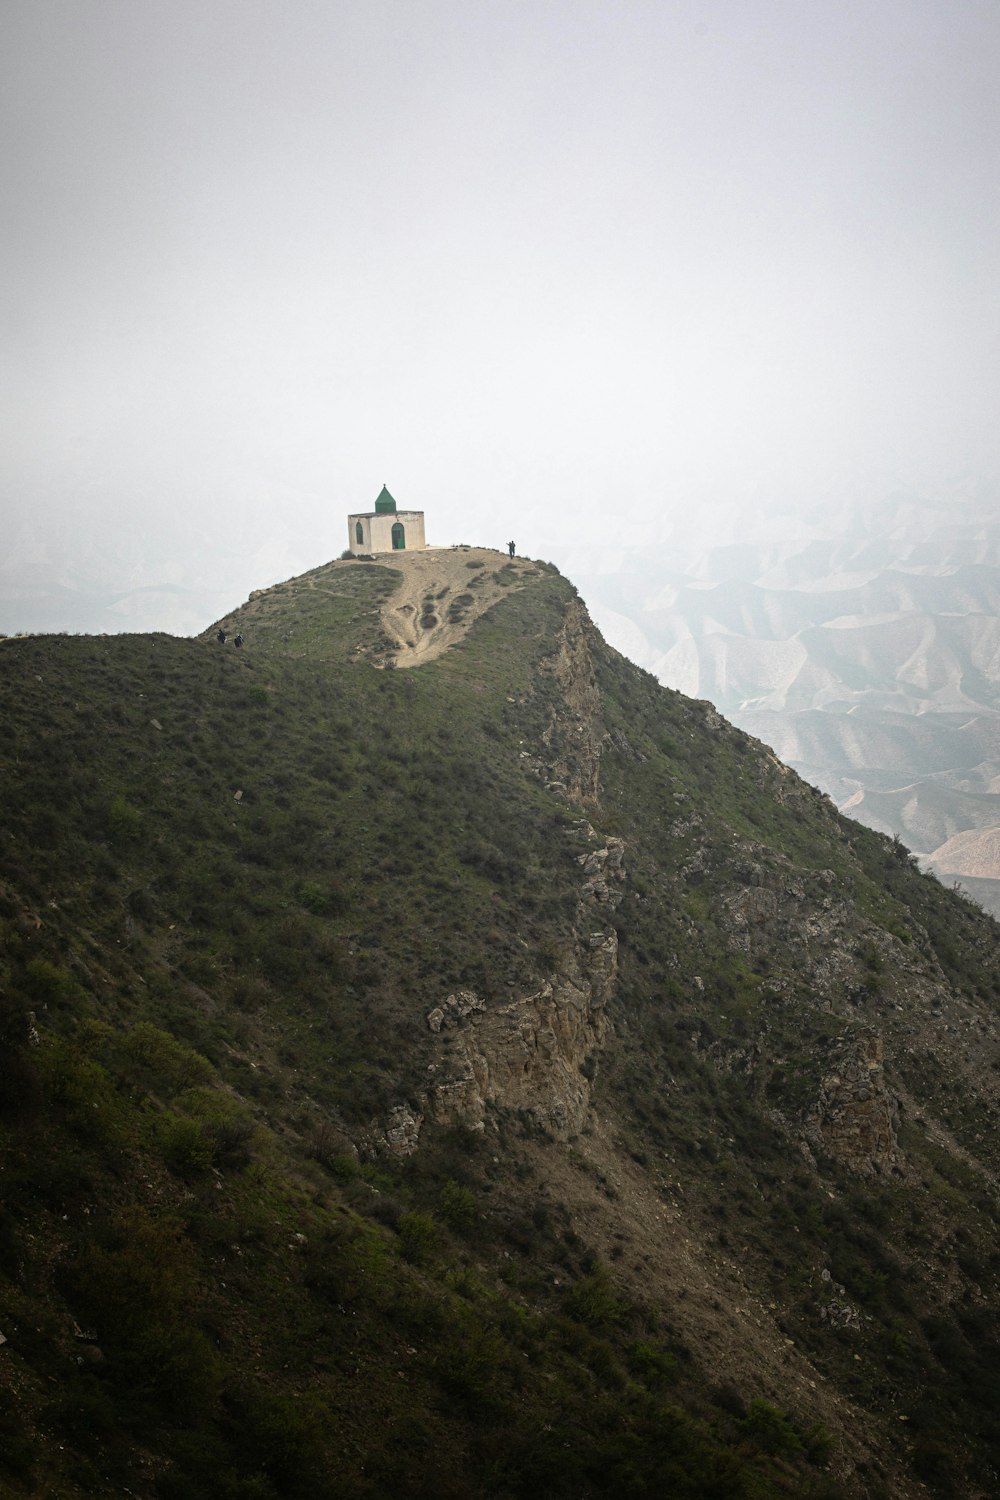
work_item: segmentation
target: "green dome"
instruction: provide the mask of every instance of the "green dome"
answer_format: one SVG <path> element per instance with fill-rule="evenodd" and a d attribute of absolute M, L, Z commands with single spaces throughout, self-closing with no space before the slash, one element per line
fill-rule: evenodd
<path fill-rule="evenodd" d="M 396 513 L 397 508 L 395 500 L 384 485 L 375 503 L 375 514 L 382 514 Z"/>

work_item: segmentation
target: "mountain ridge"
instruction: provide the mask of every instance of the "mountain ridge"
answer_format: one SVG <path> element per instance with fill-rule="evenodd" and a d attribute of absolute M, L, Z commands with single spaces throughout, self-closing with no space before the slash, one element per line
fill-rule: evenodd
<path fill-rule="evenodd" d="M 410 561 L 333 563 L 256 595 L 223 619 L 245 630 L 245 646 L 159 637 L 21 640 L 0 647 L 7 829 L 0 867 L 6 1043 L 16 1085 L 1 1114 L 13 1207 L 0 1225 L 0 1264 L 14 1307 L 5 1377 L 26 1434 L 7 1475 L 16 1495 L 45 1478 L 70 1493 L 249 1494 L 618 1494 L 641 1481 L 693 1495 L 899 1495 L 989 1492 L 994 1437 L 983 1393 L 995 1389 L 998 979 L 993 923 L 911 866 L 904 849 L 838 817 L 832 803 L 705 704 L 681 698 L 605 647 L 571 586 L 548 565 L 457 548 L 399 590 Z M 409 672 L 385 669 L 418 643 L 398 626 L 403 621 L 445 647 Z M 111 1276 L 153 1308 L 154 1338 L 106 1291 Z M 74 1323 L 100 1357 L 74 1367 Z M 41 1400 L 47 1380 L 65 1393 L 57 1410 Z M 81 1410 L 105 1437 L 88 1447 Z M 53 1164 L 39 1182 L 38 1141 Z"/>

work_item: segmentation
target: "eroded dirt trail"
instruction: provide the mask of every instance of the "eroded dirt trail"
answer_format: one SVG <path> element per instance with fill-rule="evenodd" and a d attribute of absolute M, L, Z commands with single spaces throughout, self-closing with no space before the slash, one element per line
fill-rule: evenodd
<path fill-rule="evenodd" d="M 476 618 L 536 571 L 532 563 L 491 549 L 459 547 L 393 554 L 387 563 L 402 574 L 399 586 L 382 607 L 381 618 L 384 634 L 395 643 L 395 666 L 412 667 L 433 659 L 462 638 Z"/>

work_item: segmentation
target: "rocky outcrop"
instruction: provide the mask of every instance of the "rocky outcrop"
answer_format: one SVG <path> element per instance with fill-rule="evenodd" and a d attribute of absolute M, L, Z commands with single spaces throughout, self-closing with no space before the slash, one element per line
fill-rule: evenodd
<path fill-rule="evenodd" d="M 594 934 L 586 965 L 576 976 L 563 975 L 545 984 L 535 993 L 490 1011 L 478 1007 L 459 1022 L 450 1034 L 454 1051 L 449 1066 L 455 1076 L 430 1088 L 426 1097 L 426 1113 L 442 1125 L 460 1124 L 480 1131 L 494 1108 L 519 1113 L 555 1135 L 564 1136 L 578 1131 L 591 1103 L 587 1061 L 600 1049 L 608 1028 L 606 1005 L 617 971 L 617 935 L 613 932 Z"/>
<path fill-rule="evenodd" d="M 759 886 L 752 886 L 740 892 L 727 903 L 729 920 L 733 931 L 741 932 L 771 921 L 777 916 L 779 908 L 779 900 L 776 892 Z"/>
<path fill-rule="evenodd" d="M 545 665 L 545 674 L 556 689 L 556 701 L 549 706 L 549 723 L 542 736 L 545 767 L 550 785 L 562 787 L 571 800 L 588 804 L 597 803 L 601 750 L 605 737 L 593 657 L 588 637 L 593 628 L 582 604 L 575 600 L 567 606 L 565 618 L 556 640 L 556 649 Z"/>
<path fill-rule="evenodd" d="M 417 1148 L 424 1115 L 404 1105 L 399 1105 L 392 1110 L 382 1132 L 384 1147 L 391 1155 L 402 1157 L 412 1154 Z"/>
<path fill-rule="evenodd" d="M 623 898 L 625 843 L 619 838 L 602 839 L 585 818 L 570 828 L 583 880 L 571 944 L 563 955 L 557 973 L 529 994 L 493 1009 L 471 990 L 454 991 L 424 1016 L 428 1029 L 441 1040 L 442 1054 L 430 1071 L 444 1075 L 427 1089 L 416 1107 L 401 1104 L 369 1136 L 370 1149 L 406 1156 L 417 1149 L 424 1118 L 441 1125 L 483 1130 L 495 1111 L 512 1113 L 558 1137 L 568 1137 L 581 1129 L 590 1107 L 591 1084 L 610 1024 L 607 1008 L 615 989 L 618 971 L 618 937 L 606 919 Z"/>
<path fill-rule="evenodd" d="M 432 1032 L 440 1033 L 442 1029 L 457 1025 L 472 1015 L 485 1010 L 485 1002 L 470 991 L 463 990 L 449 996 L 442 1005 L 431 1010 L 426 1016 L 427 1024 Z"/>
<path fill-rule="evenodd" d="M 867 1031 L 853 1037 L 838 1040 L 837 1050 L 820 1083 L 819 1097 L 807 1123 L 807 1133 L 814 1143 L 859 1175 L 870 1176 L 904 1165 L 896 1137 L 897 1107 L 886 1086 L 882 1038 Z"/>
<path fill-rule="evenodd" d="M 604 846 L 581 854 L 577 857 L 586 878 L 581 895 L 598 903 L 616 907 L 623 897 L 622 882 L 624 875 L 624 841 L 618 838 L 609 838 Z M 591 837 L 597 838 L 592 829 L 587 828 Z"/>

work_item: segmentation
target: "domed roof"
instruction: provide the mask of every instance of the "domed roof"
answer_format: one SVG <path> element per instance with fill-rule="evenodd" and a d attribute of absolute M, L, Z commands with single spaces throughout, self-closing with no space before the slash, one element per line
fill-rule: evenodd
<path fill-rule="evenodd" d="M 375 514 L 381 514 L 396 513 L 397 508 L 396 502 L 384 485 L 375 503 Z"/>

